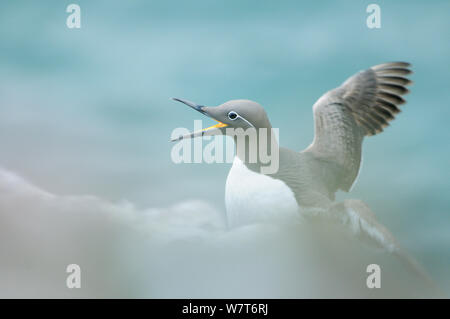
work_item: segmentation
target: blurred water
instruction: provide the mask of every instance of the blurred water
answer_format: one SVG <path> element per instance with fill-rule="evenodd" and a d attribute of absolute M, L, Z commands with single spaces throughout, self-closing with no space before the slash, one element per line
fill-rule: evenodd
<path fill-rule="evenodd" d="M 174 95 L 209 105 L 216 105 L 230 99 L 245 98 L 256 100 L 266 108 L 274 127 L 279 127 L 281 144 L 299 150 L 308 145 L 313 138 L 312 104 L 326 91 L 336 86 L 357 71 L 385 61 L 404 60 L 413 63 L 415 83 L 399 118 L 382 134 L 367 140 L 364 147 L 364 165 L 358 183 L 351 194 L 340 194 L 339 198 L 360 198 L 367 202 L 403 245 L 422 261 L 436 278 L 450 291 L 450 219 L 449 146 L 450 130 L 448 125 L 450 94 L 448 83 L 450 52 L 450 3 L 441 0 L 430 5 L 417 1 L 378 1 L 382 11 L 382 29 L 370 30 L 365 26 L 365 4 L 347 1 L 301 4 L 297 1 L 279 3 L 264 1 L 213 3 L 209 1 L 192 1 L 177 4 L 158 1 L 109 2 L 81 0 L 82 29 L 70 31 L 65 24 L 67 3 L 46 1 L 28 2 L 5 0 L 0 3 L 0 165 L 19 174 L 55 194 L 90 194 L 113 201 L 127 200 L 139 207 L 167 206 L 194 198 L 215 203 L 218 211 L 223 212 L 223 190 L 229 164 L 196 164 L 176 165 L 171 162 L 169 137 L 173 128 L 183 126 L 190 128 L 200 115 L 168 99 Z"/>

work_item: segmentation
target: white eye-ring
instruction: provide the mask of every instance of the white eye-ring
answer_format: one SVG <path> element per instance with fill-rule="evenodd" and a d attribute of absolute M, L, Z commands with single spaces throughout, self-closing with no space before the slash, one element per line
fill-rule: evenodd
<path fill-rule="evenodd" d="M 231 120 L 236 120 L 238 118 L 238 114 L 236 112 L 232 111 L 231 110 L 228 114 L 228 118 Z"/>

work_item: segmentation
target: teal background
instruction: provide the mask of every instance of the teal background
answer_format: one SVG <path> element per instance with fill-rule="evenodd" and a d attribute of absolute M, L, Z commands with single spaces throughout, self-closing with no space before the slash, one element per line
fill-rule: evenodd
<path fill-rule="evenodd" d="M 381 8 L 382 29 L 367 29 L 366 22 L 368 1 L 301 2 L 297 1 L 197 1 L 175 2 L 153 1 L 80 1 L 74 1 L 81 6 L 81 29 L 67 29 L 66 24 L 68 1 L 2 1 L 0 7 L 0 166 L 24 176 L 35 184 L 56 194 L 91 194 L 113 201 L 128 200 L 138 207 L 161 207 L 192 198 L 207 200 L 224 211 L 223 196 L 225 180 L 230 164 L 173 164 L 170 158 L 172 144 L 168 142 L 172 130 L 177 127 L 193 128 L 193 119 L 203 119 L 195 112 L 170 100 L 173 95 L 207 105 L 217 105 L 232 99 L 243 98 L 255 100 L 265 106 L 274 127 L 280 128 L 280 141 L 283 146 L 301 150 L 313 139 L 312 105 L 322 94 L 338 85 L 355 72 L 383 62 L 400 60 L 412 63 L 414 84 L 400 115 L 383 134 L 366 139 L 364 146 L 364 165 L 357 184 L 351 194 L 339 194 L 339 198 L 359 198 L 366 202 L 403 245 L 427 267 L 435 278 L 450 292 L 450 169 L 449 127 L 450 1 L 377 1 Z"/>

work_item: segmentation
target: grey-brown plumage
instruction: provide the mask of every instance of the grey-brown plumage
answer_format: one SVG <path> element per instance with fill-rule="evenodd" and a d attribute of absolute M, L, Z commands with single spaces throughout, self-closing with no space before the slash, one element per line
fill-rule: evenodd
<path fill-rule="evenodd" d="M 331 171 L 334 179 L 328 189 L 331 194 L 340 189 L 348 192 L 358 175 L 361 158 L 361 147 L 364 136 L 379 134 L 394 119 L 396 114 L 401 111 L 398 106 L 406 102 L 401 96 L 408 93 L 408 89 L 404 87 L 412 82 L 404 76 L 411 73 L 409 63 L 401 62 L 394 62 L 374 66 L 367 70 L 360 72 L 346 80 L 341 86 L 324 94 L 313 106 L 315 125 L 315 135 L 313 143 L 304 151 L 313 154 L 316 160 L 323 162 L 328 167 L 327 171 Z"/>
<path fill-rule="evenodd" d="M 354 183 L 359 172 L 361 161 L 362 144 L 364 137 L 381 133 L 400 110 L 398 106 L 406 102 L 401 96 L 409 92 L 405 86 L 412 82 L 404 76 L 412 73 L 409 69 L 410 64 L 403 62 L 392 62 L 378 65 L 358 73 L 349 78 L 340 86 L 326 93 L 318 99 L 313 108 L 315 127 L 315 135 L 312 144 L 300 153 L 283 147 L 279 148 L 280 159 L 279 170 L 270 176 L 284 181 L 293 191 L 300 207 L 329 207 L 335 198 L 335 194 L 338 190 L 349 191 Z M 259 164 L 246 164 L 253 171 L 259 171 Z"/>
<path fill-rule="evenodd" d="M 405 76 L 410 74 L 410 64 L 405 62 L 392 62 L 374 66 L 358 73 L 349 78 L 340 86 L 326 93 L 318 99 L 313 108 L 315 127 L 315 135 L 312 144 L 300 153 L 277 145 L 275 151 L 279 149 L 279 171 L 267 175 L 284 182 L 292 191 L 299 206 L 304 207 L 329 207 L 339 189 L 348 192 L 354 183 L 360 168 L 363 137 L 380 133 L 400 111 L 399 106 L 406 101 L 401 97 L 409 91 L 406 87 L 412 82 Z M 247 100 L 233 100 L 216 107 L 208 107 L 184 100 L 175 99 L 218 121 L 216 126 L 173 139 L 190 138 L 207 135 L 220 134 L 228 134 L 224 128 L 251 128 L 272 130 L 271 124 L 263 107 L 255 102 Z M 261 162 L 251 163 L 242 156 L 237 154 L 248 168 L 255 172 L 261 172 Z"/>

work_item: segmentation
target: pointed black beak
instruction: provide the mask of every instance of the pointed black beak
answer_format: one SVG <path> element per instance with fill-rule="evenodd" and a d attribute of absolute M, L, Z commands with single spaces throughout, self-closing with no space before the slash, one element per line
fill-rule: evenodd
<path fill-rule="evenodd" d="M 180 102 L 190 107 L 206 116 L 207 116 L 215 120 L 218 124 L 212 126 L 195 132 L 190 133 L 186 135 L 177 137 L 170 140 L 173 141 L 177 141 L 183 139 L 192 138 L 201 136 L 210 135 L 224 134 L 225 133 L 221 130 L 229 125 L 224 123 L 223 123 L 212 117 L 209 113 L 204 110 L 205 106 L 200 105 L 193 102 L 177 98 L 172 98 L 172 100 Z"/>
<path fill-rule="evenodd" d="M 172 98 L 172 100 L 177 101 L 189 106 L 190 107 L 206 116 L 211 117 L 210 115 L 206 113 L 203 109 L 204 106 L 200 105 L 190 101 L 177 98 Z"/>

